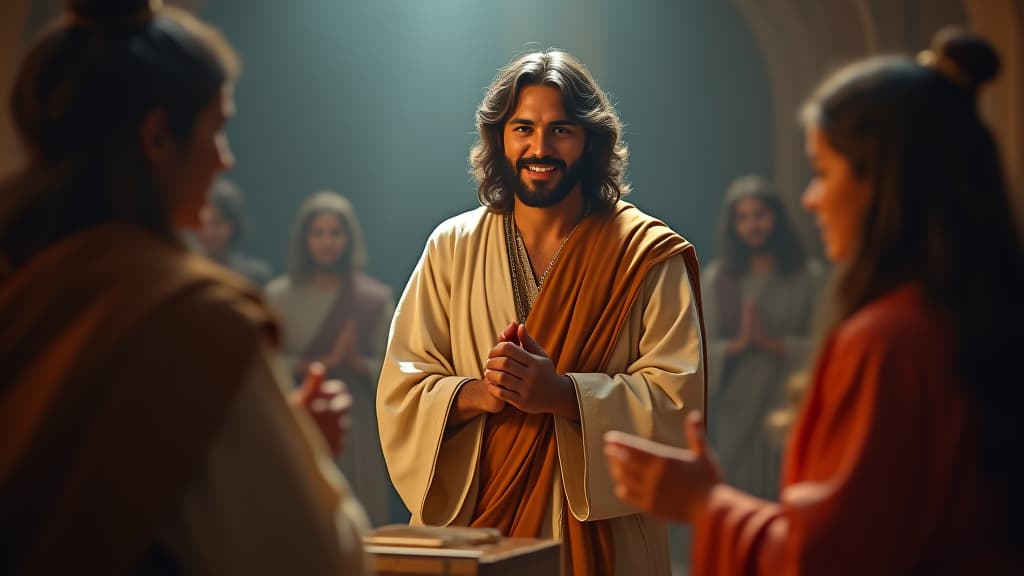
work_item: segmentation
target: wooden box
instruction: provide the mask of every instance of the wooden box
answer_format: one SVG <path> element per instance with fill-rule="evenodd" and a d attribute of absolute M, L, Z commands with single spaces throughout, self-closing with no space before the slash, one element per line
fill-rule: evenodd
<path fill-rule="evenodd" d="M 386 532 L 387 526 L 377 531 L 372 531 L 367 535 L 365 548 L 371 559 L 371 566 L 379 576 L 448 576 L 560 576 L 561 570 L 560 542 L 553 540 L 514 538 L 492 538 L 480 539 L 464 538 L 467 528 L 450 528 L 451 538 L 446 533 L 449 529 L 431 527 L 429 536 L 424 538 L 424 545 L 399 545 L 400 540 L 386 537 L 394 532 Z M 426 544 L 427 540 L 435 538 L 443 543 L 434 545 Z M 390 540 L 397 543 L 380 544 Z"/>

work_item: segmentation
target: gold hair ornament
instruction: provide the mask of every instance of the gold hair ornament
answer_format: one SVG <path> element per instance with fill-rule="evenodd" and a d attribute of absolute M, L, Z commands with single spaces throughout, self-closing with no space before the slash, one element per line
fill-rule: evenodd
<path fill-rule="evenodd" d="M 972 92 L 977 89 L 976 83 L 967 75 L 962 70 L 956 62 L 944 55 L 929 49 L 918 52 L 917 59 L 918 64 L 932 69 L 943 75 L 949 80 L 963 88 Z"/>

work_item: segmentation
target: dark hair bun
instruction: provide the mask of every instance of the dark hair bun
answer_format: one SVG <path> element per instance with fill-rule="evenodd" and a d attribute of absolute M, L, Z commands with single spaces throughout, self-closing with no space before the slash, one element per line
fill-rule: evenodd
<path fill-rule="evenodd" d="M 995 78 L 999 71 L 1000 64 L 998 55 L 993 46 L 986 40 L 980 36 L 959 28 L 952 27 L 940 29 L 935 35 L 930 48 L 938 56 L 956 66 L 957 72 L 976 89 Z"/>
<path fill-rule="evenodd" d="M 66 0 L 67 8 L 76 18 L 100 24 L 107 23 L 118 23 L 140 18 L 149 13 L 152 8 L 151 0 Z"/>

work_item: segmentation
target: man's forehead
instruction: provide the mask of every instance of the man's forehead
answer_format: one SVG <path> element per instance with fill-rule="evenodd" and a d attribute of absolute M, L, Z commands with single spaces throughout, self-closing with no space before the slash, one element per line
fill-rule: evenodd
<path fill-rule="evenodd" d="M 525 118 L 521 116 L 529 110 L 523 110 L 524 102 L 524 94 L 528 89 L 538 87 L 547 88 L 554 91 L 558 94 L 559 110 L 558 119 L 549 123 L 578 124 L 580 121 L 571 115 L 565 101 L 564 94 L 556 87 L 543 84 L 531 84 L 520 88 L 506 122 L 509 123 L 532 123 L 530 118 Z M 536 91 L 530 91 L 533 93 L 528 97 L 531 102 L 535 103 L 539 99 Z"/>

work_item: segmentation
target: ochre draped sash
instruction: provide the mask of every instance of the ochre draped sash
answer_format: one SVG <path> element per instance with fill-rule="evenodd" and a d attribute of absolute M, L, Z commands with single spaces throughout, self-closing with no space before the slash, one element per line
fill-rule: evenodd
<path fill-rule="evenodd" d="M 593 373 L 605 372 L 631 308 L 641 290 L 648 272 L 656 265 L 680 253 L 684 257 L 691 280 L 698 278 L 696 257 L 692 245 L 662 223 L 646 215 L 628 203 L 620 202 L 610 213 L 594 215 L 583 221 L 567 244 L 562 259 L 553 270 L 526 322 L 531 334 L 548 353 L 560 375 L 570 372 Z M 487 417 L 480 466 L 480 493 L 472 525 L 497 527 L 507 536 L 538 537 L 543 531 L 550 509 L 553 483 L 559 468 L 553 415 L 549 414 L 527 414 L 509 406 L 498 414 Z M 574 517 L 565 502 L 563 543 L 567 548 L 565 574 L 588 575 L 612 574 L 615 562 L 611 529 L 608 520 L 582 522 Z M 699 307 L 698 283 L 693 281 L 695 299 Z M 575 475 L 583 471 L 564 471 Z"/>

